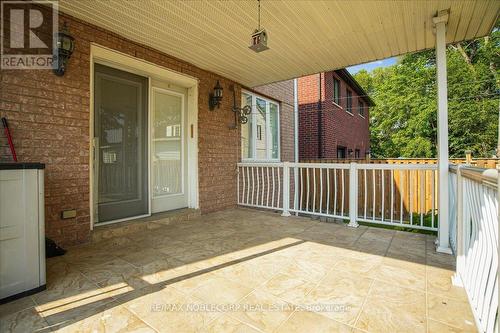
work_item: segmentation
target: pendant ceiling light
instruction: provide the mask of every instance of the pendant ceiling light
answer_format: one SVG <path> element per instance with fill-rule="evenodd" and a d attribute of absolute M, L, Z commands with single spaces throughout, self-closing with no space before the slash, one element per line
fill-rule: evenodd
<path fill-rule="evenodd" d="M 268 36 L 264 28 L 261 29 L 260 24 L 260 0 L 258 0 L 258 28 L 252 33 L 251 37 L 251 44 L 249 48 L 258 53 L 266 50 L 269 49 L 267 45 Z"/>

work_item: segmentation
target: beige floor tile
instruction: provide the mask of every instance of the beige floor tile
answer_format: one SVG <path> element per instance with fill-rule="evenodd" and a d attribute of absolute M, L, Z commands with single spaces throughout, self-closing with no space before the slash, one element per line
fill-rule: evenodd
<path fill-rule="evenodd" d="M 366 274 L 382 264 L 383 257 L 376 256 L 376 257 L 358 259 L 353 257 L 347 258 L 342 258 L 335 264 L 334 269 L 339 270 L 357 273 L 360 274 Z"/>
<path fill-rule="evenodd" d="M 135 332 L 139 333 L 155 332 L 155 330 L 147 325 L 131 312 L 125 308 L 120 306 L 116 306 L 87 317 L 78 317 L 65 323 L 53 328 L 55 332 L 66 332 L 70 333 L 77 332 L 117 332 L 115 333 Z"/>
<path fill-rule="evenodd" d="M 177 259 L 186 263 L 195 263 L 202 260 L 216 256 L 216 251 L 208 251 L 201 246 L 195 244 L 197 243 L 192 243 L 190 244 L 185 244 L 181 247 L 174 248 L 170 247 L 158 249 L 162 252 L 170 257 Z"/>
<path fill-rule="evenodd" d="M 367 276 L 387 283 L 388 282 L 398 286 L 416 289 L 423 291 L 425 291 L 426 271 L 425 265 L 391 258 L 384 258 L 381 265 L 377 266 L 371 271 L 367 272 Z"/>
<path fill-rule="evenodd" d="M 123 288 L 128 288 L 129 290 L 142 288 L 148 285 L 148 283 L 142 279 L 142 272 L 122 259 L 117 258 L 112 260 L 92 267 L 89 267 L 81 272 L 92 281 L 97 284 L 102 288 L 107 288 L 108 292 L 113 289 L 117 289 L 121 293 L 123 292 Z"/>
<path fill-rule="evenodd" d="M 41 315 L 36 312 L 35 308 L 29 308 L 24 310 L 9 314 L 3 317 L 0 321 L 0 332 L 4 333 L 15 333 L 38 332 L 50 332 L 49 325 Z"/>
<path fill-rule="evenodd" d="M 410 252 L 406 252 L 392 249 L 390 247 L 386 254 L 386 258 L 391 258 L 395 260 L 405 261 L 411 263 L 415 263 L 425 265 L 426 263 L 426 257 L 425 250 L 421 251 Z"/>
<path fill-rule="evenodd" d="M 73 272 L 67 275 L 59 277 L 57 283 L 51 283 L 47 290 L 43 291 L 32 296 L 36 304 L 36 309 L 41 315 L 45 317 L 50 324 L 55 323 L 51 319 L 57 316 L 63 316 L 67 314 L 71 316 L 80 309 L 94 308 L 100 306 L 113 300 L 113 295 L 104 291 L 100 290 L 98 286 L 81 274 Z"/>
<path fill-rule="evenodd" d="M 302 304 L 306 295 L 317 285 L 315 283 L 297 276 L 286 273 L 278 273 L 263 285 L 259 287 L 259 291 L 267 292 L 288 302 L 298 305 Z"/>
<path fill-rule="evenodd" d="M 211 272 L 203 273 L 204 272 L 199 273 L 195 273 L 178 279 L 174 282 L 168 284 L 168 285 L 177 289 L 185 294 L 191 294 L 195 290 L 204 285 L 220 278 L 221 277 Z"/>
<path fill-rule="evenodd" d="M 140 267 L 148 264 L 156 260 L 166 258 L 166 255 L 158 250 L 150 248 L 146 248 L 141 250 L 121 255 L 119 258 L 131 264 L 136 267 Z"/>
<path fill-rule="evenodd" d="M 343 333 L 352 332 L 353 328 L 339 322 L 330 319 L 315 313 L 303 311 L 297 311 L 284 323 L 280 326 L 276 332 L 288 333 L 297 332 L 297 333 L 306 332 L 325 333 L 334 332 Z"/>
<path fill-rule="evenodd" d="M 430 294 L 428 294 L 428 315 L 429 319 L 437 320 L 448 325 L 465 330 L 473 330 L 475 326 L 471 309 L 469 304 L 465 300 L 461 301 L 454 299 L 447 298 Z"/>
<path fill-rule="evenodd" d="M 426 332 L 425 294 L 421 292 L 375 281 L 364 304 L 360 315 L 354 327 L 371 332 Z"/>
<path fill-rule="evenodd" d="M 218 255 L 199 261 L 192 264 L 200 269 L 205 270 L 213 270 L 213 271 L 241 262 L 241 260 L 234 258 L 232 251 L 228 253 L 218 254 Z"/>
<path fill-rule="evenodd" d="M 226 315 L 222 315 L 209 323 L 208 325 L 202 328 L 201 332 L 214 333 L 219 333 L 223 332 L 228 333 L 259 333 L 260 331 L 233 318 Z"/>
<path fill-rule="evenodd" d="M 319 285 L 308 294 L 304 300 L 304 304 L 310 307 L 320 306 L 317 312 L 332 319 L 351 325 L 354 325 L 356 319 L 360 311 L 364 301 L 367 296 L 373 280 L 365 278 L 353 273 L 338 271 L 334 270 L 327 275 L 319 284 Z"/>
<path fill-rule="evenodd" d="M 452 283 L 452 278 L 455 272 L 451 270 L 436 267 L 428 266 L 427 269 L 427 288 L 428 292 L 433 294 L 440 295 L 450 298 L 453 298 L 464 301 L 467 301 L 466 291 L 461 287 L 454 286 Z"/>
<path fill-rule="evenodd" d="M 230 315 L 243 322 L 264 332 L 272 332 L 291 315 L 294 309 L 294 306 L 268 293 L 256 290 L 239 302 L 240 306 L 237 312 L 232 312 Z"/>
<path fill-rule="evenodd" d="M 204 303 L 197 300 L 182 293 L 171 287 L 167 287 L 158 291 L 146 294 L 129 301 L 124 305 L 138 317 L 156 330 L 164 332 L 192 332 L 199 331 L 211 321 L 222 313 L 217 312 L 207 311 Z"/>
<path fill-rule="evenodd" d="M 324 258 L 322 259 L 312 255 L 310 259 L 300 259 L 290 260 L 289 264 L 285 266 L 281 272 L 288 274 L 288 275 L 300 278 L 314 282 L 318 282 L 330 271 L 331 271 L 337 262 L 338 261 L 334 259 Z"/>
<path fill-rule="evenodd" d="M 191 264 L 192 265 L 187 264 L 175 259 L 167 257 L 163 257 L 165 258 L 155 260 L 147 264 L 140 267 L 141 279 L 150 284 L 163 283 L 169 283 L 188 275 L 199 271 L 199 269 Z"/>
<path fill-rule="evenodd" d="M 35 306 L 35 304 L 30 296 L 26 297 L 24 297 L 7 303 L 1 304 L 0 305 L 0 319 L 6 316 Z"/>
<path fill-rule="evenodd" d="M 455 257 L 451 255 L 447 254 L 438 253 L 433 249 L 429 251 L 427 251 L 426 260 L 427 265 L 435 267 L 453 270 L 455 267 Z"/>
<path fill-rule="evenodd" d="M 214 279 L 208 279 L 200 286 L 189 294 L 206 302 L 212 304 L 219 304 L 224 305 L 229 304 L 233 304 L 240 300 L 251 292 L 252 289 L 225 278 L 224 277 L 214 276 Z"/>
<path fill-rule="evenodd" d="M 254 288 L 264 283 L 282 270 L 282 267 L 276 266 L 271 263 L 259 264 L 249 261 L 245 261 L 240 263 L 228 266 L 214 271 L 213 273 L 215 274 L 237 282 L 250 288 Z"/>
<path fill-rule="evenodd" d="M 428 322 L 428 328 L 427 332 L 430 333 L 476 333 L 477 331 L 475 328 L 463 329 L 458 328 L 450 326 L 440 322 L 429 319 Z"/>

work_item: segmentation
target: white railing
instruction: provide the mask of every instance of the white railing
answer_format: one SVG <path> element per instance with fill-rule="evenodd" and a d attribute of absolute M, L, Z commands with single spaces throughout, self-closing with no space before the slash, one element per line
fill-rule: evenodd
<path fill-rule="evenodd" d="M 449 172 L 449 208 L 450 206 L 449 215 L 449 241 L 452 251 L 456 256 L 456 234 L 457 208 L 456 210 L 457 204 L 457 176 L 456 172 Z"/>
<path fill-rule="evenodd" d="M 499 198 L 498 171 L 494 169 L 486 169 L 464 166 L 450 166 L 453 182 L 450 204 L 450 211 L 455 211 L 456 213 L 450 226 L 450 236 L 457 259 L 456 283 L 462 285 L 466 290 L 476 321 L 476 325 L 480 332 L 496 332 L 498 328 L 498 250 Z"/>
<path fill-rule="evenodd" d="M 437 230 L 436 209 L 437 205 L 436 176 L 437 165 L 423 164 L 365 164 L 351 163 L 347 164 L 313 163 L 238 163 L 238 205 L 283 210 L 283 216 L 293 212 L 348 220 L 351 226 L 357 226 L 358 221 L 369 223 L 380 224 L 431 230 Z"/>
<path fill-rule="evenodd" d="M 282 207 L 283 169 L 283 163 L 238 163 L 238 204 L 252 207 L 276 209 L 281 211 Z"/>

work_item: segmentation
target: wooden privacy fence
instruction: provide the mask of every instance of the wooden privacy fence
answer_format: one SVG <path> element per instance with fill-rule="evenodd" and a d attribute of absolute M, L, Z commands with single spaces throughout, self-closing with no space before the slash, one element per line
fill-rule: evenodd
<path fill-rule="evenodd" d="M 379 164 L 437 164 L 437 159 L 433 158 L 405 158 L 383 159 L 356 159 L 305 159 L 300 161 L 306 163 L 347 163 L 354 162 L 358 163 Z M 456 165 L 466 164 L 477 167 L 495 169 L 500 163 L 500 158 L 456 158 L 449 160 L 450 164 L 458 164 Z"/>

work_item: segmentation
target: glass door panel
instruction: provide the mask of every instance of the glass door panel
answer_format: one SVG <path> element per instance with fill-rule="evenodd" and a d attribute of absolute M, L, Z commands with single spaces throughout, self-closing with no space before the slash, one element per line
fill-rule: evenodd
<path fill-rule="evenodd" d="M 152 213 L 159 212 L 187 207 L 187 173 L 186 126 L 186 113 L 185 106 L 186 90 L 182 88 L 159 81 L 153 81 L 152 108 L 151 122 L 152 132 L 151 166 L 152 170 Z"/>
<path fill-rule="evenodd" d="M 182 164 L 183 158 L 183 111 L 183 101 L 182 96 L 174 95 L 156 90 L 154 99 L 153 146 L 153 197 L 174 194 L 179 194 L 183 193 L 183 168 Z"/>
<path fill-rule="evenodd" d="M 95 64 L 94 108 L 95 158 L 94 164 L 96 179 L 93 185 L 97 187 L 97 216 L 96 221 L 103 222 L 148 214 L 147 130 L 147 123 L 148 79 L 140 76 L 101 65 Z"/>

